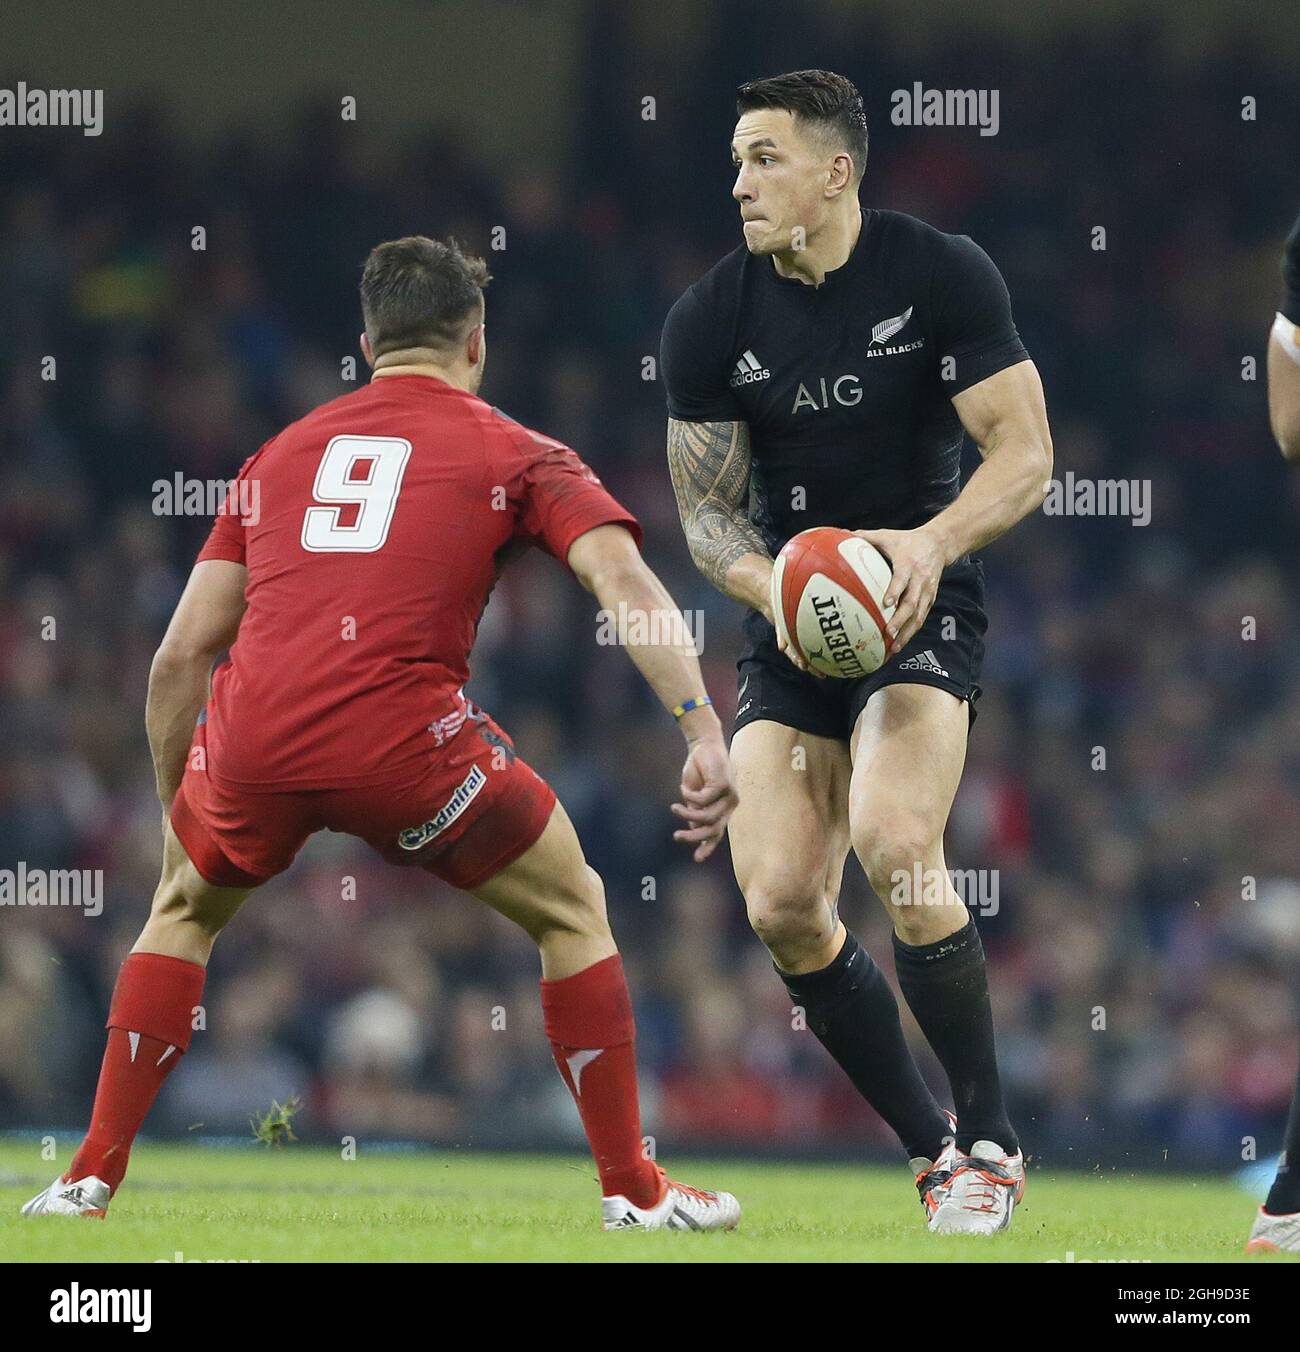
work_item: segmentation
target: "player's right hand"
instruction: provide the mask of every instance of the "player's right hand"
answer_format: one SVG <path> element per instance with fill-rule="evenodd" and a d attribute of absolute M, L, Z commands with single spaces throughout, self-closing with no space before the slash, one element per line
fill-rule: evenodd
<path fill-rule="evenodd" d="M 695 846 L 693 857 L 696 862 L 703 862 L 713 853 L 725 832 L 727 824 L 739 801 L 725 744 L 719 735 L 699 739 L 691 744 L 683 770 L 680 790 L 683 801 L 672 804 L 672 811 L 687 824 L 674 832 L 674 839 Z"/>
<path fill-rule="evenodd" d="M 778 648 L 797 669 L 820 679 L 824 679 L 826 674 L 810 666 L 802 657 L 797 650 L 778 629 L 777 634 Z"/>

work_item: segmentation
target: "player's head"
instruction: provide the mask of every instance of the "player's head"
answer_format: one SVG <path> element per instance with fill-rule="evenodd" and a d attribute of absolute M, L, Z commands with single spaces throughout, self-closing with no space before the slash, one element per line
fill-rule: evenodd
<path fill-rule="evenodd" d="M 444 369 L 453 381 L 475 393 L 481 382 L 485 360 L 484 289 L 491 278 L 482 259 L 464 254 L 455 240 L 439 241 L 422 236 L 413 236 L 377 245 L 366 259 L 360 290 L 365 331 L 360 344 L 368 363 L 378 370 L 397 366 L 434 365 Z"/>
<path fill-rule="evenodd" d="M 868 136 L 863 100 L 853 82 L 833 72 L 813 69 L 798 71 L 745 83 L 737 89 L 737 121 L 731 148 L 737 175 L 732 194 L 741 206 L 745 243 L 752 254 L 771 254 L 801 247 L 796 229 L 812 236 L 831 213 L 852 208 L 866 163 Z"/>

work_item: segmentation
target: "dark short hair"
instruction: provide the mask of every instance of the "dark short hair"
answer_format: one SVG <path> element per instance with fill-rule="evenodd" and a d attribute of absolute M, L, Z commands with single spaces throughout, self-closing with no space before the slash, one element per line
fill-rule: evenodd
<path fill-rule="evenodd" d="M 868 146 L 868 127 L 862 96 L 852 81 L 834 72 L 818 69 L 808 69 L 746 82 L 737 88 L 737 115 L 757 109 L 781 109 L 814 126 L 829 140 L 850 153 L 859 179 L 865 168 Z"/>
<path fill-rule="evenodd" d="M 440 241 L 421 236 L 413 236 L 380 244 L 371 251 L 365 263 L 360 288 L 364 325 L 373 355 L 410 348 L 443 348 L 454 344 L 465 331 L 467 318 L 477 316 L 490 275 L 483 259 L 465 254 L 455 240 Z"/>

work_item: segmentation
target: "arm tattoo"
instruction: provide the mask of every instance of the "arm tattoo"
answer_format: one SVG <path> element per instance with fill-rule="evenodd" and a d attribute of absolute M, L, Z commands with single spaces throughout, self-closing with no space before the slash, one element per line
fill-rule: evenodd
<path fill-rule="evenodd" d="M 717 587 L 726 592 L 726 575 L 735 562 L 751 552 L 768 558 L 768 548 L 749 520 L 747 512 L 751 464 L 750 434 L 746 422 L 695 422 L 668 419 L 668 458 L 674 491 L 691 554 L 699 570 Z"/>

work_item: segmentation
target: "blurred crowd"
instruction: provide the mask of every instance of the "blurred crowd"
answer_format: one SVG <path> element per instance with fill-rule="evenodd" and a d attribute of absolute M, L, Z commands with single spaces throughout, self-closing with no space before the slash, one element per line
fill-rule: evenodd
<path fill-rule="evenodd" d="M 0 146 L 0 733 L 0 867 L 103 869 L 104 913 L 0 908 L 0 1126 L 80 1128 L 89 1109 L 112 977 L 145 917 L 159 867 L 159 813 L 141 715 L 149 663 L 208 521 L 153 513 L 155 480 L 224 478 L 284 422 L 354 386 L 359 265 L 374 242 L 406 233 L 454 234 L 489 259 L 487 399 L 577 448 L 644 522 L 648 555 L 684 609 L 702 613 L 705 675 L 726 720 L 733 712 L 740 614 L 694 572 L 682 540 L 663 459 L 663 395 L 652 368 L 663 316 L 680 291 L 738 241 L 727 147 L 735 83 L 797 64 L 832 64 L 859 80 L 873 121 L 863 199 L 974 237 L 1004 270 L 1025 344 L 1043 371 L 1061 475 L 1151 481 L 1152 521 L 1036 515 L 984 554 L 992 618 L 978 719 L 948 841 L 952 867 L 997 871 L 997 913 L 982 916 L 1006 1084 L 1027 1150 L 1054 1163 L 1227 1168 L 1277 1142 L 1295 1070 L 1300 969 L 1300 477 L 1288 475 L 1268 437 L 1262 361 L 1282 240 L 1300 202 L 1293 93 L 1245 47 L 1176 67 L 1143 28 L 1042 41 L 1031 57 L 966 38 L 906 60 L 857 19 L 802 33 L 798 53 L 727 0 L 686 51 L 649 46 L 615 5 L 593 22 L 570 152 L 556 165 L 477 163 L 451 133 L 364 153 L 334 104 L 321 104 L 274 142 L 218 136 L 196 153 L 153 107 L 117 110 L 100 139 L 8 131 Z M 254 1112 L 301 1095 L 300 1134 L 510 1147 L 581 1140 L 541 1030 L 533 946 L 504 921 L 424 875 L 389 869 L 357 842 L 326 835 L 252 899 L 216 945 L 203 1031 L 166 1087 L 150 1131 L 243 1134 Z M 558 791 L 605 883 L 637 1006 L 646 1128 L 663 1147 L 879 1154 L 889 1137 L 792 1011 L 745 914 L 725 853 L 698 868 L 670 840 L 681 740 L 618 649 L 597 646 L 594 602 L 550 559 L 516 563 L 487 607 L 468 687 Z M 1001 88 L 1001 132 L 891 126 L 888 93 L 912 85 Z M 888 970 L 888 921 L 850 862 L 844 918 Z M 916 1053 L 937 1089 L 943 1077 L 918 1035 Z M 1258 98 L 1258 118 L 1242 119 L 1238 90 Z"/>

